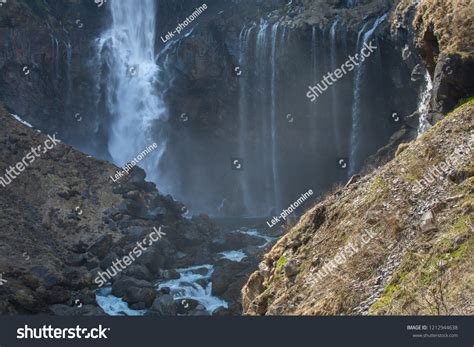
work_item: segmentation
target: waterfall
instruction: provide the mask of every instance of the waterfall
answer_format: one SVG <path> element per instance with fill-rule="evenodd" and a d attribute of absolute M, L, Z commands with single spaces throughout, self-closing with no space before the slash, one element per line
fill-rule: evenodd
<path fill-rule="evenodd" d="M 331 87 L 332 105 L 332 114 L 333 128 L 335 139 L 337 153 L 341 153 L 341 143 L 339 134 L 338 113 L 338 107 L 340 100 L 338 100 L 337 95 L 338 86 L 337 84 Z M 337 63 L 337 36 L 336 38 L 337 30 L 337 26 L 340 18 L 336 18 L 330 29 L 329 36 L 330 34 L 330 53 L 331 71 L 334 71 L 338 68 Z"/>
<path fill-rule="evenodd" d="M 71 103 L 72 91 L 73 86 L 72 85 L 72 75 L 71 71 L 72 65 L 72 47 L 70 42 L 64 42 L 64 43 L 66 50 L 66 72 L 67 86 L 67 90 L 66 105 L 69 107 Z"/>
<path fill-rule="evenodd" d="M 240 184 L 242 200 L 247 216 L 259 216 L 268 215 L 271 209 L 278 210 L 281 206 L 282 193 L 280 188 L 278 133 L 278 125 L 280 117 L 286 116 L 280 114 L 280 103 L 278 89 L 279 81 L 278 48 L 285 44 L 286 29 L 281 27 L 279 22 L 271 23 L 262 19 L 259 23 L 243 28 L 240 34 L 240 47 L 239 62 L 244 72 L 239 81 L 239 152 L 244 161 L 244 169 L 240 174 Z"/>
<path fill-rule="evenodd" d="M 53 67 L 53 71 L 55 80 L 54 83 L 58 85 L 59 77 L 60 77 L 59 72 L 60 74 L 59 67 L 59 60 L 60 58 L 59 43 L 58 39 L 51 34 L 50 33 L 52 47 Z"/>
<path fill-rule="evenodd" d="M 166 141 L 162 138 L 156 138 L 156 132 L 160 130 L 159 122 L 166 120 L 165 108 L 161 99 L 156 90 L 159 70 L 155 60 L 155 24 L 156 9 L 154 0 L 146 0 L 128 1 L 112 0 L 109 5 L 112 21 L 111 27 L 97 40 L 97 52 L 99 61 L 106 66 L 108 71 L 100 88 L 105 97 L 107 110 L 112 118 L 112 123 L 109 135 L 108 150 L 114 162 L 121 166 L 127 164 L 146 148 L 154 142 L 158 144 L 158 149 L 153 152 L 147 160 L 140 162 L 140 166 L 145 168 L 151 179 L 156 180 L 158 163 L 166 147 Z M 155 137 L 152 139 L 152 127 L 158 129 L 153 129 Z"/>
<path fill-rule="evenodd" d="M 357 163 L 360 141 L 361 109 L 360 111 L 361 97 L 361 90 L 365 69 L 367 64 L 361 60 L 359 64 L 355 69 L 353 91 L 352 118 L 352 123 L 350 145 L 350 153 L 349 176 L 351 176 L 358 171 Z M 373 34 L 380 24 L 387 18 L 388 14 L 385 14 L 376 20 L 370 29 L 366 32 L 367 22 L 358 34 L 357 45 L 357 52 L 359 55 L 364 44 L 368 44 Z"/>
<path fill-rule="evenodd" d="M 246 137 L 248 130 L 248 106 L 249 102 L 248 97 L 248 78 L 242 77 L 239 84 L 239 155 L 245 158 L 245 155 L 248 151 Z M 253 27 L 248 28 L 244 27 L 241 32 L 240 37 L 240 50 L 239 65 L 243 67 L 250 65 L 248 54 L 250 49 L 249 44 L 249 40 Z M 250 196 L 248 171 L 244 170 L 241 174 L 240 179 L 240 187 L 242 194 L 242 201 L 245 208 L 248 209 L 251 203 Z M 243 165 L 247 165 L 247 161 L 245 161 Z M 247 209 L 246 213 L 250 213 Z"/>
<path fill-rule="evenodd" d="M 271 52 L 271 131 L 272 157 L 272 171 L 273 185 L 274 189 L 273 194 L 274 207 L 278 210 L 281 208 L 280 203 L 280 184 L 278 172 L 279 169 L 277 164 L 278 156 L 277 142 L 278 144 L 277 130 L 277 75 L 276 53 L 277 45 L 277 40 L 279 24 L 278 22 L 273 24 L 271 32 L 272 43 Z"/>
<path fill-rule="evenodd" d="M 427 117 L 429 109 L 429 106 L 431 98 L 431 94 L 433 87 L 432 80 L 430 75 L 428 71 L 425 71 L 425 83 L 426 81 L 425 87 L 420 96 L 419 101 L 418 108 L 418 112 L 420 116 L 419 121 L 418 136 L 420 136 L 431 127 L 430 123 L 427 121 Z"/>

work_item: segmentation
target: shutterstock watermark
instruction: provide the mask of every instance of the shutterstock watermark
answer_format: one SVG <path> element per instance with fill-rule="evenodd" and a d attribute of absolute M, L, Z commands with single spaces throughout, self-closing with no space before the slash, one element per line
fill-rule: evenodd
<path fill-rule="evenodd" d="M 23 327 L 17 329 L 17 339 L 87 339 L 108 339 L 106 332 L 110 331 L 110 328 L 105 328 L 100 325 L 96 328 L 81 328 L 79 324 L 74 328 L 54 328 L 50 325 L 46 326 L 46 324 L 39 328 L 30 328 L 27 324 Z"/>
<path fill-rule="evenodd" d="M 55 133 L 52 137 L 48 134 L 48 139 L 44 142 L 44 146 L 40 145 L 36 147 L 31 147 L 31 151 L 26 154 L 22 159 L 22 160 L 15 164 L 15 166 L 10 166 L 6 171 L 5 175 L 0 178 L 0 185 L 5 188 L 14 180 L 24 171 L 31 165 L 35 162 L 35 160 L 45 153 L 49 150 L 53 149 L 61 141 L 55 138 Z"/>
<path fill-rule="evenodd" d="M 158 144 L 154 143 L 153 144 L 149 146 L 135 158 L 133 159 L 131 163 L 129 163 L 119 171 L 116 172 L 114 177 L 110 176 L 111 180 L 114 182 L 118 181 L 121 178 L 125 175 L 129 173 L 132 169 L 134 167 L 149 154 L 154 150 L 158 148 Z"/>
<path fill-rule="evenodd" d="M 428 169 L 428 173 L 424 175 L 421 179 L 416 181 L 416 184 L 412 187 L 412 191 L 416 194 L 418 194 L 425 188 L 432 184 L 446 175 L 454 169 L 456 165 L 462 162 L 464 154 L 466 160 L 470 160 L 470 154 L 473 141 L 472 137 L 468 146 L 464 144 L 456 147 L 452 154 L 445 160 L 435 165 Z"/>
<path fill-rule="evenodd" d="M 114 277 L 120 272 L 124 270 L 129 266 L 137 259 L 141 256 L 146 249 L 156 242 L 158 241 L 167 234 L 161 231 L 162 227 L 161 225 L 159 229 L 153 228 L 155 230 L 149 234 L 141 241 L 136 242 L 137 246 L 132 249 L 128 254 L 119 259 L 119 257 L 112 262 L 112 266 L 107 269 L 106 272 L 99 272 L 97 276 L 94 281 L 100 288 Z"/>
<path fill-rule="evenodd" d="M 320 96 L 332 85 L 340 79 L 344 77 L 348 73 L 355 69 L 355 67 L 361 65 L 359 64 L 363 62 L 379 47 L 373 46 L 373 40 L 368 45 L 366 42 L 360 52 L 355 54 L 355 56 L 349 56 L 348 60 L 344 63 L 338 68 L 332 72 L 328 72 L 319 83 L 314 86 L 308 86 L 309 90 L 306 95 L 313 103 Z"/>
<path fill-rule="evenodd" d="M 164 38 L 161 35 L 161 39 L 163 43 L 165 43 L 170 40 L 175 36 L 180 34 L 182 30 L 183 30 L 190 24 L 205 11 L 208 9 L 207 4 L 204 3 L 204 4 L 197 8 L 196 9 L 193 13 L 182 22 L 178 24 L 178 26 L 172 32 L 170 31 L 166 34 Z"/>
<path fill-rule="evenodd" d="M 312 273 L 306 280 L 306 285 L 313 285 L 319 281 L 323 279 L 338 269 L 339 266 L 343 264 L 351 257 L 357 253 L 360 249 L 371 241 L 377 234 L 377 233 L 371 230 L 366 230 L 363 234 L 359 236 L 359 240 L 353 242 L 351 241 L 330 260 L 325 263 L 315 274 Z"/>
<path fill-rule="evenodd" d="M 285 209 L 281 212 L 279 216 L 274 216 L 270 222 L 268 221 L 266 222 L 267 224 L 270 228 L 280 223 L 281 219 L 285 220 L 287 216 L 288 216 L 295 211 L 294 210 L 306 201 L 313 193 L 311 189 L 306 192 L 306 193 L 302 194 L 298 200 L 293 203 L 286 209 Z"/>

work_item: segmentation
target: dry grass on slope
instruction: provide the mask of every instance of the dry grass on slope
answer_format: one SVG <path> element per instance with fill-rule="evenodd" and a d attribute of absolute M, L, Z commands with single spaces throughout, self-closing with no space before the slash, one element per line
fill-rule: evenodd
<path fill-rule="evenodd" d="M 459 108 L 436 125 L 421 138 L 409 145 L 389 163 L 345 188 L 333 193 L 306 213 L 295 227 L 282 238 L 265 257 L 242 291 L 245 314 L 260 315 L 416 314 L 473 314 L 472 295 L 473 235 L 474 216 L 473 211 L 473 170 L 471 153 L 465 149 L 469 144 L 474 126 L 473 121 L 474 105 L 472 101 Z M 433 184 L 428 184 L 417 194 L 414 190 L 415 183 L 456 152 L 460 160 L 451 164 L 449 175 L 440 175 Z M 311 279 L 329 262 L 342 255 L 346 258 L 324 277 L 316 281 Z M 346 247 L 351 244 L 358 244 L 358 251 L 349 255 Z M 368 230 L 372 235 L 366 245 L 361 242 L 361 238 Z"/>

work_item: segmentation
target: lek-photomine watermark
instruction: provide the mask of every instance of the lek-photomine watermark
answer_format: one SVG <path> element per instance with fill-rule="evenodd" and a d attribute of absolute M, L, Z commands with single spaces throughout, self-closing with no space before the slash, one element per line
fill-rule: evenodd
<path fill-rule="evenodd" d="M 61 141 L 55 138 L 56 134 L 51 137 L 49 134 L 47 140 L 45 140 L 44 145 L 40 145 L 36 147 L 31 147 L 31 151 L 26 154 L 21 160 L 13 166 L 10 166 L 6 171 L 5 175 L 0 178 L 0 185 L 5 188 L 14 180 L 24 171 L 31 165 L 35 162 L 35 160 L 45 153 L 49 150 L 53 149 Z M 50 145 L 47 144 L 50 143 Z"/>
<path fill-rule="evenodd" d="M 472 148 L 473 139 L 471 138 L 469 145 L 463 144 L 455 148 L 452 154 L 445 160 L 435 165 L 428 169 L 428 173 L 424 175 L 421 179 L 416 181 L 416 185 L 412 186 L 412 190 L 415 194 L 419 194 L 422 190 L 435 182 L 435 180 L 440 179 L 451 172 L 456 166 L 456 165 L 461 163 L 463 159 L 469 159 L 468 158 Z M 463 157 L 464 154 L 468 154 L 464 158 Z"/>
<path fill-rule="evenodd" d="M 162 227 L 161 225 L 159 229 L 153 228 L 155 230 L 149 234 L 141 241 L 136 242 L 137 246 L 132 249 L 129 254 L 124 256 L 120 259 L 118 258 L 113 261 L 111 266 L 104 272 L 99 272 L 97 276 L 93 281 L 100 287 L 101 287 L 108 282 L 120 272 L 124 270 L 129 266 L 137 259 L 152 245 L 160 240 L 160 239 L 167 234 L 161 231 Z"/>
<path fill-rule="evenodd" d="M 357 52 L 354 57 L 350 55 L 347 61 L 341 65 L 341 67 L 336 69 L 334 72 L 329 72 L 325 75 L 321 81 L 314 86 L 308 86 L 309 90 L 306 95 L 309 99 L 313 102 L 327 90 L 329 86 L 336 82 L 343 77 L 349 72 L 355 69 L 356 66 L 359 66 L 367 58 L 379 47 L 373 46 L 373 40 L 368 45 L 366 42 L 360 52 L 360 56 Z"/>
<path fill-rule="evenodd" d="M 286 220 L 287 216 L 294 212 L 294 210 L 302 204 L 312 195 L 313 195 L 313 191 L 311 189 L 306 192 L 306 193 L 302 194 L 298 200 L 291 204 L 288 208 L 283 210 L 280 214 L 279 216 L 274 216 L 270 222 L 268 221 L 266 222 L 267 224 L 270 228 L 280 223 L 281 219 Z"/>
<path fill-rule="evenodd" d="M 194 12 L 175 28 L 173 32 L 169 31 L 165 36 L 165 38 L 163 38 L 163 36 L 160 37 L 163 43 L 165 43 L 170 40 L 176 35 L 179 35 L 181 32 L 183 30 L 190 24 L 205 11 L 208 9 L 207 4 L 204 3 L 204 4 L 197 8 Z"/>
<path fill-rule="evenodd" d="M 129 173 L 132 169 L 134 167 L 149 154 L 154 150 L 158 148 L 158 144 L 154 143 L 153 144 L 149 146 L 135 158 L 133 159 L 131 163 L 129 163 L 124 167 L 123 167 L 121 171 L 117 171 L 114 176 L 114 177 L 110 176 L 111 180 L 114 182 L 118 181 L 121 178 L 126 174 L 128 175 Z"/>

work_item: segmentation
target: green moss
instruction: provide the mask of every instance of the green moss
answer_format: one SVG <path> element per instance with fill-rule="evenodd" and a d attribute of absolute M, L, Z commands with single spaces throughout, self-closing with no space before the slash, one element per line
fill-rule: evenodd
<path fill-rule="evenodd" d="M 288 260 L 286 256 L 284 255 L 282 255 L 277 262 L 276 269 L 276 271 L 277 273 L 283 270 L 283 268 L 286 264 Z"/>
<path fill-rule="evenodd" d="M 382 308 L 385 307 L 391 303 L 395 295 L 401 288 L 401 286 L 397 285 L 388 285 L 385 289 L 383 295 L 371 306 L 370 311 L 377 311 Z"/>
<path fill-rule="evenodd" d="M 385 198 L 387 194 L 387 185 L 383 178 L 381 176 L 377 176 L 373 181 L 368 190 L 364 201 L 366 205 L 367 204 L 372 204 L 376 202 Z"/>
<path fill-rule="evenodd" d="M 461 107 L 474 104 L 474 97 L 467 97 L 469 98 L 464 98 L 459 100 L 458 104 L 455 106 L 454 110 L 447 115 L 448 116 L 452 115 Z"/>

